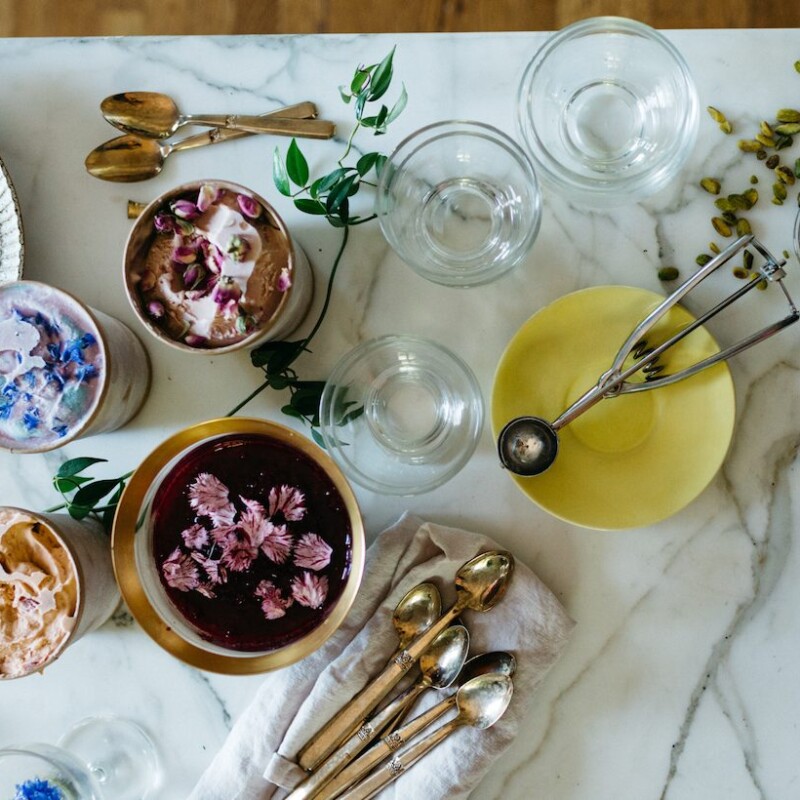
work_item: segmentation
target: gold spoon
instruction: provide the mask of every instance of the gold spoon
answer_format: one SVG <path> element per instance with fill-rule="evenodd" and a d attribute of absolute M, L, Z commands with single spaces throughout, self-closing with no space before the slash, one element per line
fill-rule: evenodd
<path fill-rule="evenodd" d="M 150 92 L 127 92 L 106 97 L 101 103 L 101 111 L 106 120 L 123 131 L 148 137 L 165 138 L 171 135 L 182 125 L 195 124 L 225 129 L 233 129 L 254 133 L 269 133 L 282 135 L 297 136 L 298 125 L 304 131 L 303 135 L 310 138 L 332 138 L 336 126 L 331 122 L 323 120 L 307 120 L 303 123 L 282 119 L 242 115 L 182 115 L 173 100 L 165 94 Z"/>
<path fill-rule="evenodd" d="M 230 129 L 213 129 L 170 143 L 130 134 L 117 137 L 98 146 L 85 158 L 85 165 L 88 172 L 95 177 L 105 180 L 119 182 L 138 182 L 154 177 L 160 173 L 167 157 L 174 152 L 187 150 L 253 135 L 245 131 Z M 314 119 L 317 114 L 316 105 L 307 101 L 261 115 L 266 118 Z"/>
<path fill-rule="evenodd" d="M 454 719 L 442 725 L 431 734 L 401 750 L 380 769 L 342 796 L 342 800 L 368 800 L 397 778 L 403 772 L 412 766 L 431 750 L 446 739 L 460 727 L 469 726 L 482 730 L 490 727 L 502 717 L 506 710 L 513 694 L 512 680 L 507 675 L 491 674 L 477 677 L 462 686 L 455 695 L 459 714 Z"/>
<path fill-rule="evenodd" d="M 469 635 L 467 629 L 460 625 L 454 625 L 440 633 L 419 659 L 421 676 L 414 684 L 395 698 L 381 711 L 368 721 L 364 721 L 356 733 L 319 766 L 313 773 L 293 790 L 286 800 L 307 800 L 315 795 L 364 750 L 395 717 L 412 704 L 423 691 L 430 688 L 442 689 L 452 684 L 458 676 L 465 662 L 469 646 Z"/>
<path fill-rule="evenodd" d="M 313 796 L 313 800 L 334 800 L 364 777 L 378 764 L 388 757 L 456 705 L 457 692 L 448 697 L 413 719 L 394 732 L 384 736 L 381 740 L 344 769 L 320 792 Z M 506 651 L 495 651 L 475 656 L 467 661 L 458 676 L 457 683 L 462 685 L 479 676 L 492 673 L 513 677 L 516 670 L 516 661 L 514 655 Z"/>
<path fill-rule="evenodd" d="M 306 745 L 298 755 L 298 764 L 307 771 L 312 771 L 340 745 L 352 727 L 371 712 L 416 662 L 433 640 L 464 610 L 487 611 L 503 598 L 513 573 L 514 559 L 510 553 L 502 551 L 488 551 L 465 563 L 458 571 L 455 578 L 457 597 L 455 604 L 446 612 L 425 632 L 412 641 L 407 648 L 397 655 L 371 683 L 339 711 L 312 740 L 313 746 Z"/>

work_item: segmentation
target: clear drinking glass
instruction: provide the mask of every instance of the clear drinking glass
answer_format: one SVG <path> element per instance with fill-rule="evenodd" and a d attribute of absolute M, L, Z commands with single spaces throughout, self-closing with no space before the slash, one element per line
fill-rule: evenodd
<path fill-rule="evenodd" d="M 0 749 L 0 797 L 4 800 L 146 800 L 159 781 L 159 766 L 153 743 L 144 731 L 131 721 L 115 717 L 94 717 L 80 723 L 63 737 L 58 746 L 37 743 Z"/>
<path fill-rule="evenodd" d="M 699 105 L 694 81 L 680 52 L 661 33 L 637 21 L 618 17 L 598 17 L 580 21 L 553 35 L 528 63 L 518 91 L 518 126 L 541 179 L 571 200 L 594 207 L 635 202 L 661 189 L 679 172 L 692 151 L 698 129 Z"/>
<path fill-rule="evenodd" d="M 477 380 L 468 366 L 455 354 L 433 342 L 414 336 L 389 335 L 362 343 L 348 354 L 334 367 L 324 389 L 320 406 L 321 433 L 328 451 L 349 478 L 372 491 L 386 494 L 411 495 L 429 491 L 446 482 L 462 468 L 475 450 L 483 425 L 484 406 Z"/>
<path fill-rule="evenodd" d="M 468 121 L 443 121 L 422 128 L 400 143 L 383 168 L 377 191 L 376 209 L 384 236 L 400 257 L 422 276 L 436 283 L 452 286 L 475 286 L 495 280 L 516 266 L 530 250 L 539 230 L 541 213 L 540 191 L 532 165 L 520 147 L 502 132 L 486 124 Z"/>

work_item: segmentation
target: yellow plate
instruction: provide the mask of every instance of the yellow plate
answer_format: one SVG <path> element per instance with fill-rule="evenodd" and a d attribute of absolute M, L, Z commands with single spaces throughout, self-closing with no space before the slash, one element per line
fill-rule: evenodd
<path fill-rule="evenodd" d="M 552 468 L 539 476 L 524 478 L 509 473 L 525 494 L 549 513 L 577 525 L 600 529 L 621 529 L 649 525 L 671 516 L 698 496 L 713 478 L 725 458 L 734 428 L 735 402 L 733 385 L 728 366 L 723 362 L 688 379 L 663 388 L 605 399 L 559 431 L 560 452 Z M 533 415 L 552 421 L 606 371 L 631 330 L 664 298 L 647 290 L 630 287 L 608 286 L 585 289 L 562 297 L 530 318 L 515 335 L 502 357 L 495 378 L 492 401 L 492 423 L 495 437 L 505 424 L 516 416 Z M 718 351 L 718 346 L 706 329 L 701 327 L 661 356 L 669 374 Z M 648 338 L 651 343 L 665 340 L 667 333 L 693 320 L 683 307 L 674 307 Z"/>

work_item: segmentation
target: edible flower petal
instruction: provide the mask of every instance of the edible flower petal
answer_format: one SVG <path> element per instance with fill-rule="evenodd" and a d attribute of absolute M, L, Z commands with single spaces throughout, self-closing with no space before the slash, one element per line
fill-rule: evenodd
<path fill-rule="evenodd" d="M 243 533 L 247 536 L 252 545 L 257 548 L 261 546 L 262 543 L 272 527 L 272 523 L 267 519 L 264 513 L 264 509 L 257 503 L 251 501 L 247 506 L 239 521 L 239 527 Z"/>
<path fill-rule="evenodd" d="M 201 212 L 205 212 L 212 204 L 216 202 L 220 195 L 220 191 L 219 188 L 212 184 L 203 184 L 199 190 L 196 208 Z"/>
<path fill-rule="evenodd" d="M 238 314 L 238 304 L 242 295 L 242 291 L 239 285 L 231 279 L 227 278 L 222 278 L 216 285 L 210 295 L 222 313 L 227 314 L 235 310 Z"/>
<path fill-rule="evenodd" d="M 200 515 L 209 517 L 215 526 L 232 526 L 236 515 L 235 509 L 229 498 L 229 490 L 220 480 L 210 473 L 205 472 L 199 474 L 189 488 L 189 501 L 191 506 Z"/>
<path fill-rule="evenodd" d="M 258 218 L 262 212 L 262 207 L 255 199 L 247 195 L 241 194 L 237 194 L 237 202 L 242 213 L 246 216 L 253 219 Z"/>
<path fill-rule="evenodd" d="M 184 342 L 189 346 L 198 348 L 205 347 L 207 343 L 207 338 L 199 335 L 193 334 L 189 334 L 184 337 Z"/>
<path fill-rule="evenodd" d="M 170 233 L 174 232 L 176 228 L 175 221 L 173 216 L 164 212 L 160 212 L 154 216 L 154 226 L 158 232 L 166 233 Z"/>
<path fill-rule="evenodd" d="M 209 542 L 209 535 L 207 530 L 202 525 L 196 524 L 180 533 L 184 543 L 189 549 L 199 549 L 206 546 Z"/>
<path fill-rule="evenodd" d="M 324 576 L 318 576 L 310 572 L 306 571 L 293 578 L 291 585 L 293 597 L 299 604 L 309 608 L 316 609 L 320 608 L 324 604 L 328 591 L 328 579 Z"/>
<path fill-rule="evenodd" d="M 242 532 L 237 530 L 228 535 L 225 541 L 223 551 L 221 558 L 221 562 L 232 571 L 237 572 L 242 572 L 247 571 L 252 563 L 258 557 L 258 548 L 253 546 L 247 536 Z"/>
<path fill-rule="evenodd" d="M 309 533 L 302 536 L 295 548 L 294 557 L 295 566 L 311 569 L 315 571 L 320 571 L 329 565 L 333 550 L 320 536 L 314 533 Z"/>
<path fill-rule="evenodd" d="M 63 800 L 64 795 L 59 787 L 53 784 L 48 780 L 37 779 L 25 781 L 24 783 L 16 785 L 14 798 L 11 800 Z"/>
<path fill-rule="evenodd" d="M 213 585 L 227 582 L 227 572 L 221 564 L 219 559 L 213 559 L 205 556 L 199 552 L 195 552 L 190 555 L 203 569 L 206 573 L 209 581 Z"/>
<path fill-rule="evenodd" d="M 277 619 L 284 616 L 287 608 L 291 606 L 293 602 L 293 597 L 284 598 L 278 588 L 270 580 L 262 580 L 256 588 L 255 594 L 261 601 L 261 607 L 266 619 L 270 620 Z"/>
<path fill-rule="evenodd" d="M 277 290 L 280 292 L 286 292 L 292 285 L 291 277 L 287 267 L 283 267 L 279 275 L 276 285 Z"/>
<path fill-rule="evenodd" d="M 281 513 L 287 521 L 300 521 L 305 515 L 306 510 L 304 505 L 305 499 L 304 494 L 297 488 L 287 485 L 281 485 L 279 489 L 275 487 L 272 488 L 269 495 L 269 513 L 270 517 L 274 517 L 277 513 Z"/>
<path fill-rule="evenodd" d="M 188 200 L 183 199 L 179 199 L 172 204 L 173 213 L 180 219 L 187 220 L 192 220 L 197 218 L 200 214 L 197 205 Z"/>
<path fill-rule="evenodd" d="M 147 305 L 147 314 L 154 319 L 158 320 L 163 318 L 165 313 L 165 307 L 160 301 L 152 300 Z"/>
<path fill-rule="evenodd" d="M 197 260 L 197 248 L 184 244 L 173 249 L 171 256 L 172 260 L 181 264 L 191 264 Z"/>
<path fill-rule="evenodd" d="M 284 563 L 290 554 L 293 543 L 292 537 L 288 530 L 286 525 L 275 525 L 270 522 L 269 527 L 263 540 L 260 546 L 262 551 L 269 559 L 278 564 Z"/>
<path fill-rule="evenodd" d="M 192 559 L 177 547 L 162 564 L 162 574 L 167 584 L 173 588 L 183 591 L 189 591 L 196 588 L 199 584 L 199 576 L 197 568 Z"/>

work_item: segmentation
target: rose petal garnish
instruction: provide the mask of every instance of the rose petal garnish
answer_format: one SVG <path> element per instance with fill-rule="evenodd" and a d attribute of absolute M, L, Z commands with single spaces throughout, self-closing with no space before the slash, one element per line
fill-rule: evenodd
<path fill-rule="evenodd" d="M 316 609 L 320 608 L 324 603 L 327 596 L 328 588 L 328 579 L 324 576 L 318 576 L 310 572 L 305 571 L 300 575 L 293 578 L 291 586 L 294 599 L 301 605 L 309 608 Z"/>
<path fill-rule="evenodd" d="M 175 221 L 173 216 L 164 212 L 160 212 L 155 215 L 154 220 L 154 226 L 157 231 L 162 233 L 173 232 L 175 229 Z"/>
<path fill-rule="evenodd" d="M 262 600 L 261 607 L 266 619 L 270 620 L 279 618 L 284 616 L 287 608 L 291 606 L 293 602 L 292 596 L 284 598 L 278 588 L 270 580 L 262 580 L 255 589 L 255 596 Z"/>
<path fill-rule="evenodd" d="M 197 202 L 197 209 L 201 212 L 205 212 L 219 197 L 219 190 L 214 184 L 203 184 L 199 190 Z"/>
<path fill-rule="evenodd" d="M 297 488 L 286 485 L 282 485 L 279 489 L 273 487 L 270 492 L 269 497 L 269 517 L 281 512 L 287 521 L 298 521 L 302 519 L 306 512 L 304 504 L 305 498 L 302 492 Z"/>
<path fill-rule="evenodd" d="M 268 530 L 260 546 L 262 551 L 269 559 L 278 564 L 284 563 L 290 554 L 293 544 L 293 539 L 288 530 L 286 525 L 275 525 L 270 522 Z"/>
<path fill-rule="evenodd" d="M 184 337 L 184 343 L 191 347 L 200 348 L 205 347 L 208 341 L 206 337 L 194 334 L 189 334 Z"/>
<path fill-rule="evenodd" d="M 157 320 L 163 318 L 165 313 L 165 309 L 163 304 L 158 301 L 150 301 L 147 305 L 147 312 L 150 317 Z"/>
<path fill-rule="evenodd" d="M 215 476 L 206 472 L 199 473 L 189 488 L 189 501 L 192 508 L 200 515 L 209 517 L 216 526 L 232 526 L 236 515 L 235 509 L 229 498 L 229 489 Z"/>
<path fill-rule="evenodd" d="M 226 251 L 234 261 L 238 262 L 242 261 L 250 250 L 250 244 L 246 239 L 236 233 L 230 239 Z"/>
<path fill-rule="evenodd" d="M 225 256 L 217 246 L 205 239 L 201 239 L 199 244 L 203 257 L 204 263 L 212 273 L 220 273 L 225 262 Z"/>
<path fill-rule="evenodd" d="M 172 211 L 179 219 L 188 220 L 196 219 L 200 213 L 196 204 L 184 199 L 180 199 L 172 203 Z"/>
<path fill-rule="evenodd" d="M 242 294 L 241 289 L 237 283 L 231 279 L 222 277 L 213 290 L 211 296 L 221 312 L 225 313 L 229 313 L 235 309 L 238 313 L 238 304 Z"/>
<path fill-rule="evenodd" d="M 207 274 L 204 268 L 198 263 L 192 263 L 183 271 L 182 278 L 185 290 L 190 291 L 200 291 L 203 287 L 203 282 Z"/>
<path fill-rule="evenodd" d="M 289 271 L 287 267 L 283 267 L 279 275 L 276 285 L 277 290 L 280 292 L 285 292 L 291 287 L 292 283 Z"/>
<path fill-rule="evenodd" d="M 172 249 L 171 258 L 174 262 L 182 264 L 191 264 L 197 260 L 197 248 L 185 244 Z"/>
<path fill-rule="evenodd" d="M 191 556 L 204 570 L 211 584 L 218 584 L 227 582 L 227 572 L 221 564 L 219 559 L 212 559 L 198 552 L 193 552 Z"/>
<path fill-rule="evenodd" d="M 183 591 L 189 591 L 196 588 L 199 584 L 199 576 L 197 567 L 192 559 L 177 547 L 162 564 L 162 574 L 166 582 L 171 587 Z"/>
<path fill-rule="evenodd" d="M 320 536 L 314 533 L 309 533 L 302 536 L 295 547 L 294 556 L 294 562 L 297 567 L 312 569 L 316 571 L 320 571 L 329 565 L 333 550 Z"/>
<path fill-rule="evenodd" d="M 180 533 L 184 543 L 189 549 L 199 549 L 206 546 L 209 542 L 209 532 L 201 525 L 195 524 Z"/>
<path fill-rule="evenodd" d="M 242 572 L 247 571 L 252 563 L 258 557 L 258 548 L 253 546 L 245 535 L 236 533 L 227 537 L 221 558 L 221 562 L 232 571 L 237 572 Z"/>
<path fill-rule="evenodd" d="M 253 219 L 258 218 L 262 212 L 262 206 L 253 198 L 243 194 L 237 194 L 237 202 L 242 213 L 246 216 Z"/>

